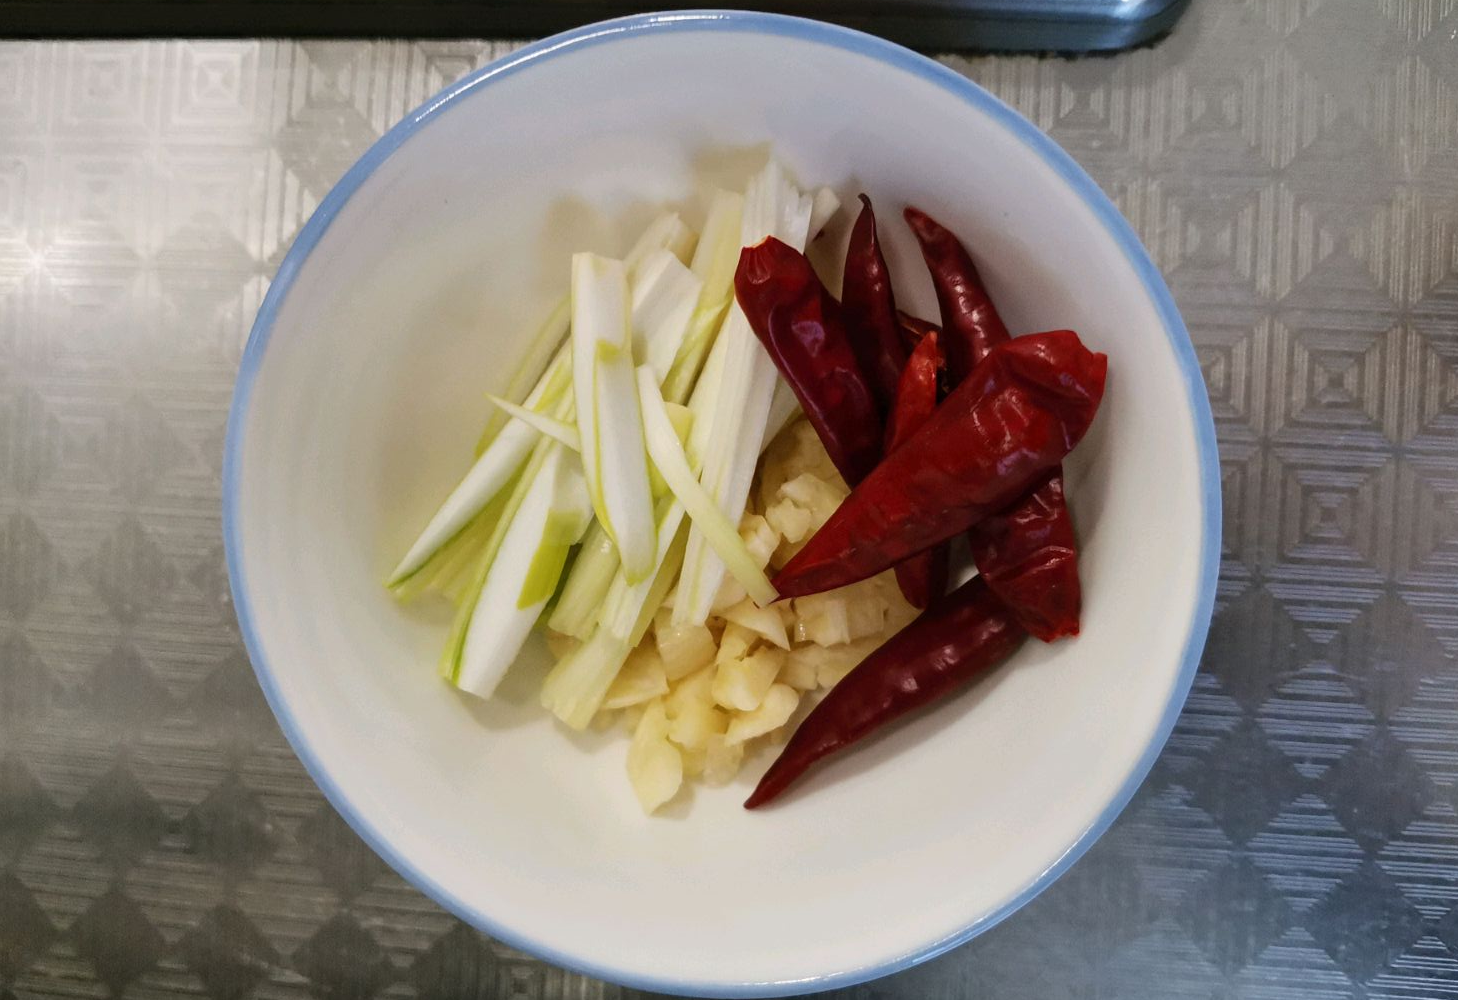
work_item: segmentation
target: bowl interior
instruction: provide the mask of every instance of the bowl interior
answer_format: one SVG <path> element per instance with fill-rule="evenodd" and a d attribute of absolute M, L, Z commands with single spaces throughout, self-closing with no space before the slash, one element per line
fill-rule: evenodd
<path fill-rule="evenodd" d="M 265 688 L 297 748 L 336 803 L 386 858 L 447 904 L 508 941 L 606 977 L 683 991 L 777 990 L 867 976 L 946 942 L 1013 905 L 1128 793 L 1173 717 L 1208 610 L 1208 471 L 1183 363 L 1133 262 L 1081 195 L 989 101 L 983 106 L 855 36 L 748 19 L 622 31 L 537 55 L 461 91 L 361 180 L 309 254 L 284 266 L 276 314 L 254 334 L 235 416 L 228 519 L 238 605 Z M 661 203 L 676 203 L 696 222 L 710 183 L 740 185 L 770 144 L 801 182 L 874 197 L 903 305 L 933 317 L 931 290 L 898 212 L 912 202 L 948 223 L 973 250 L 1001 310 L 1015 333 L 1069 326 L 1111 357 L 1109 391 L 1095 428 L 1069 465 L 1069 488 L 1083 546 L 1084 635 L 1049 648 L 1034 643 L 966 696 L 826 767 L 779 807 L 748 814 L 739 805 L 765 760 L 726 790 L 702 790 L 656 819 L 641 816 L 623 775 L 626 740 L 618 734 L 566 735 L 535 704 L 545 651 L 529 648 L 498 699 L 485 705 L 453 693 L 434 672 L 445 616 L 396 606 L 380 585 L 388 569 L 466 466 L 487 406 L 482 392 L 503 387 L 536 324 L 564 289 L 572 249 L 620 252 Z"/>

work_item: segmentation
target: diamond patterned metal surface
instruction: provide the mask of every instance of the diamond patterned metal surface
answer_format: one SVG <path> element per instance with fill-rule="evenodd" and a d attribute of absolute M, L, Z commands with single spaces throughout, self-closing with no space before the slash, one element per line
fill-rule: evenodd
<path fill-rule="evenodd" d="M 39 783 L 17 756 L 0 759 L 0 859 L 16 859 L 46 830 L 58 811 Z"/>
<path fill-rule="evenodd" d="M 1385 969 L 1423 935 L 1425 926 L 1422 915 L 1387 874 L 1376 864 L 1368 863 L 1342 881 L 1309 915 L 1308 925 L 1312 936 L 1340 968 L 1357 981 L 1366 981 Z"/>
<path fill-rule="evenodd" d="M 1022 110 L 1082 162 L 1131 220 L 1169 281 L 1194 338 L 1217 421 L 1225 496 L 1225 547 L 1217 612 L 1200 676 L 1168 747 L 1126 814 L 1085 859 L 1031 906 L 968 946 L 888 980 L 840 992 L 846 998 L 1425 1000 L 1458 995 L 1458 218 L 1458 6 L 1450 0 L 1196 0 L 1187 18 L 1159 45 L 1109 58 L 1069 61 L 1006 57 L 943 60 Z M 389 872 L 322 799 L 284 743 L 252 678 L 231 612 L 219 536 L 220 454 L 233 377 L 251 320 L 285 251 L 321 197 L 368 143 L 439 87 L 512 48 L 488 42 L 0 44 L 0 1000 L 57 996 L 626 1000 L 639 994 L 544 965 L 460 925 Z"/>
<path fill-rule="evenodd" d="M 190 851 L 204 858 L 228 873 L 236 875 L 245 874 L 267 859 L 274 849 L 275 833 L 264 802 L 237 778 L 230 776 L 187 814 L 181 824 L 183 835 Z"/>
<path fill-rule="evenodd" d="M 136 902 L 115 886 L 102 895 L 76 921 L 70 930 L 77 952 L 89 963 L 94 976 L 115 996 L 122 994 L 132 982 L 155 966 L 165 950 L 165 940 Z"/>
<path fill-rule="evenodd" d="M 90 844 L 96 847 L 102 859 L 120 868 L 128 867 L 159 841 L 167 826 L 166 818 L 156 801 L 139 782 L 126 761 L 122 760 L 100 777 L 73 808 L 72 820 Z"/>
<path fill-rule="evenodd" d="M 0 878 L 0 982 L 9 982 L 29 966 L 48 946 L 58 933 L 45 912 L 24 885 L 11 874 Z"/>
<path fill-rule="evenodd" d="M 492 948 L 467 925 L 458 924 L 434 941 L 414 962 L 409 971 L 409 977 L 421 996 L 456 998 L 460 1000 L 489 1000 L 499 995 L 499 981 L 501 965 Z"/>
<path fill-rule="evenodd" d="M 200 980 L 206 995 L 216 1000 L 243 1000 L 261 983 L 281 961 L 267 939 L 245 915 L 236 909 L 221 905 L 206 913 L 196 926 L 187 932 L 180 941 L 178 949 L 184 963 Z"/>
<path fill-rule="evenodd" d="M 370 934 L 348 913 L 340 913 L 321 926 L 293 956 L 293 964 L 313 985 L 315 993 L 326 1000 L 370 1000 L 393 978 L 394 970 L 388 956 Z"/>
<path fill-rule="evenodd" d="M 387 869 L 384 864 L 353 832 L 331 806 L 324 804 L 300 824 L 297 839 L 325 884 L 343 900 L 347 900 L 366 890 Z"/>
<path fill-rule="evenodd" d="M 1186 900 L 1178 919 L 1210 964 L 1228 976 L 1236 974 L 1258 959 L 1266 949 L 1284 936 L 1291 919 L 1289 907 L 1249 859 L 1237 856 L 1228 863 L 1210 873 Z"/>

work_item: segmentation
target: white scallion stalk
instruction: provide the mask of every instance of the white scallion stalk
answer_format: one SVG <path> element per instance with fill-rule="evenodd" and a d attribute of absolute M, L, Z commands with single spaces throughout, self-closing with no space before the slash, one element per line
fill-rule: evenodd
<path fill-rule="evenodd" d="M 515 404 L 498 396 L 488 394 L 487 398 L 514 420 L 519 421 L 541 434 L 556 440 L 570 450 L 581 453 L 580 435 L 574 425 Z"/>
<path fill-rule="evenodd" d="M 553 440 L 538 437 L 526 462 L 514 476 L 504 497 L 493 501 L 492 507 L 497 509 L 494 526 L 476 558 L 468 583 L 458 591 L 458 608 L 448 641 L 440 659 L 440 671 L 445 678 L 453 680 L 459 675 L 465 646 L 481 593 L 496 565 L 496 559 L 516 517 L 550 457 L 563 448 Z M 570 416 L 573 407 L 571 394 L 565 395 L 550 412 L 555 419 L 564 419 Z M 590 509 L 584 481 L 581 485 L 579 505 Z"/>
<path fill-rule="evenodd" d="M 539 382 L 543 372 L 555 358 L 566 350 L 564 343 L 568 333 L 571 313 L 570 296 L 565 296 L 555 304 L 546 321 L 529 342 L 528 351 L 501 395 L 512 402 L 520 401 L 532 386 Z M 645 229 L 623 259 L 632 275 L 649 256 L 658 251 L 666 250 L 682 262 L 688 262 L 697 245 L 697 236 L 676 213 L 666 212 L 655 218 Z M 490 417 L 477 443 L 476 452 L 479 457 L 505 423 L 503 416 L 498 410 Z"/>
<path fill-rule="evenodd" d="M 694 413 L 690 407 L 665 401 L 664 406 L 671 425 L 680 443 L 680 448 L 686 448 L 688 439 L 694 419 Z"/>
<path fill-rule="evenodd" d="M 477 444 L 477 461 L 429 522 L 387 580 L 387 587 L 404 600 L 444 580 L 453 580 L 473 559 L 481 537 L 490 534 L 487 530 L 466 531 L 474 523 L 480 530 L 480 515 L 520 470 L 536 441 L 536 433 L 518 421 L 507 423 L 498 409 Z M 561 301 L 532 340 L 527 357 L 514 376 L 504 396 L 516 401 L 535 380 L 535 385 L 522 403 L 529 410 L 542 412 L 554 406 L 572 387 L 570 346 L 562 343 L 570 328 L 570 300 Z M 675 213 L 664 213 L 648 226 L 628 254 L 626 265 L 631 274 L 656 252 L 667 251 L 683 262 L 694 250 L 698 238 Z"/>
<path fill-rule="evenodd" d="M 481 551 L 495 530 L 505 503 L 507 491 L 503 491 L 473 518 L 448 542 L 433 554 L 420 569 L 390 587 L 392 595 L 401 602 L 408 603 L 427 593 L 438 594 L 457 604 L 461 600 L 462 586 L 468 586 Z"/>
<path fill-rule="evenodd" d="M 724 352 L 722 372 L 712 388 L 702 377 L 694 393 L 713 392 L 712 425 L 704 435 L 698 453 L 704 461 L 700 479 L 723 513 L 732 520 L 742 513 L 766 429 L 778 378 L 774 365 L 755 337 L 741 309 L 733 303 L 718 337 Z M 812 200 L 790 184 L 774 161 L 752 180 L 746 195 L 741 238 L 743 245 L 755 245 L 770 234 L 802 251 L 809 234 Z M 691 529 L 672 619 L 678 624 L 701 624 L 706 620 L 727 569 L 700 529 Z"/>
<path fill-rule="evenodd" d="M 809 226 L 809 239 L 814 239 L 829 223 L 838 212 L 842 203 L 837 194 L 830 187 L 821 187 L 814 193 Z"/>
<path fill-rule="evenodd" d="M 693 416 L 687 447 L 690 457 L 696 468 L 701 468 L 705 449 L 708 445 L 713 426 L 713 417 L 717 403 L 719 389 L 723 382 L 723 372 L 728 343 L 727 338 L 717 338 L 704 364 L 702 374 L 688 404 Z"/>
<path fill-rule="evenodd" d="M 696 530 L 703 534 L 735 579 L 755 602 L 764 608 L 777 599 L 778 594 L 761 567 L 740 536 L 737 522 L 731 522 L 703 487 L 691 469 L 660 392 L 652 369 L 643 365 L 637 373 L 644 433 L 649 454 L 674 496 L 684 508 Z"/>
<path fill-rule="evenodd" d="M 583 640 L 583 644 L 558 663 L 548 675 L 542 688 L 542 704 L 566 723 L 577 728 L 585 727 L 602 702 L 603 696 L 632 649 L 638 645 L 675 580 L 679 579 L 688 532 L 683 505 L 671 497 L 659 503 L 657 522 L 660 560 L 651 580 L 630 584 L 619 567 L 601 591 L 594 591 L 590 606 L 595 628 L 579 631 L 560 630 Z M 695 393 L 689 409 L 697 417 L 699 407 L 712 405 L 713 393 Z M 708 378 L 716 368 L 713 354 L 705 365 L 704 378 Z M 697 461 L 691 449 L 686 456 L 692 474 Z M 686 436 L 690 442 L 694 438 L 692 425 Z M 685 437 L 680 426 L 673 427 L 681 438 Z M 559 608 L 568 601 L 566 591 Z"/>
<path fill-rule="evenodd" d="M 598 342 L 595 359 L 593 428 L 596 436 L 595 456 L 601 501 L 598 515 L 615 541 L 626 576 L 632 583 L 649 577 L 654 570 L 656 541 L 652 494 L 639 400 L 634 381 L 632 358 L 626 343 Z"/>
<path fill-rule="evenodd" d="M 713 195 L 703 231 L 691 264 L 691 269 L 704 284 L 687 333 L 667 376 L 663 380 L 664 395 L 668 400 L 678 403 L 686 402 L 694 388 L 733 294 L 732 284 L 740 253 L 740 236 L 743 225 L 744 198 L 741 194 L 720 190 Z"/>
<path fill-rule="evenodd" d="M 622 636 L 628 633 L 642 610 L 663 563 L 683 523 L 685 513 L 682 506 L 675 498 L 669 497 L 660 503 L 656 511 L 659 542 L 654 575 L 638 581 L 630 581 L 622 570 L 617 574 L 604 600 L 599 616 L 599 626 Z"/>
<path fill-rule="evenodd" d="M 541 693 L 541 704 L 570 728 L 581 730 L 585 728 L 599 708 L 612 682 L 632 648 L 620 639 L 599 627 L 579 646 L 556 663 L 545 678 Z"/>
<path fill-rule="evenodd" d="M 557 604 L 548 620 L 548 627 L 557 632 L 581 640 L 587 639 L 596 625 L 604 599 L 620 566 L 615 545 L 601 524 L 595 521 L 585 537 L 570 571 Z"/>
<path fill-rule="evenodd" d="M 452 680 L 458 687 L 482 697 L 489 697 L 515 658 L 555 588 L 571 546 L 580 538 L 590 519 L 579 459 L 554 442 L 548 444 L 544 462 L 529 484 L 498 548 L 473 607 Z"/>
<path fill-rule="evenodd" d="M 514 402 L 522 400 L 529 388 L 539 385 L 547 370 L 556 365 L 566 353 L 565 341 L 570 328 L 570 300 L 565 297 L 556 303 L 545 321 L 528 342 L 527 352 L 501 395 Z M 476 444 L 476 455 L 482 455 L 506 424 L 505 414 L 498 410 L 490 415 Z"/>
<path fill-rule="evenodd" d="M 640 644 L 652 623 L 656 611 L 662 606 L 679 575 L 687 536 L 687 525 L 682 524 L 682 511 L 680 506 L 674 523 L 680 525 L 673 533 L 671 541 L 661 549 L 660 563 L 651 583 L 637 607 L 637 616 L 627 631 L 629 650 Z M 626 606 L 620 609 L 624 613 L 623 624 L 626 624 L 626 611 L 630 609 Z M 614 623 L 614 632 L 621 632 L 621 625 Z"/>
<path fill-rule="evenodd" d="M 794 418 L 800 410 L 800 405 L 788 383 L 781 379 L 776 385 L 772 398 L 769 415 L 767 420 L 762 450 L 768 447 L 778 435 Z"/>
<path fill-rule="evenodd" d="M 570 727 L 580 730 L 586 726 L 601 705 L 606 692 L 633 648 L 640 642 L 652 619 L 653 611 L 661 604 L 679 571 L 684 547 L 684 533 L 676 530 L 659 536 L 671 539 L 662 548 L 659 566 L 653 577 L 637 585 L 628 585 L 620 571 L 614 579 L 611 590 L 619 595 L 615 603 L 611 593 L 608 601 L 620 609 L 610 622 L 605 619 L 580 646 L 558 662 L 543 681 L 541 704 Z M 678 521 L 682 520 L 682 508 L 674 504 Z M 623 597 L 628 591 L 635 595 L 636 601 Z"/>
<path fill-rule="evenodd" d="M 632 362 L 628 281 L 624 263 L 581 252 L 573 257 L 573 372 L 578 424 L 588 489 L 598 518 L 616 545 L 626 573 L 635 582 L 652 572 L 656 540 L 648 468 Z"/>
<path fill-rule="evenodd" d="M 702 292 L 703 280 L 665 249 L 649 255 L 638 269 L 632 281 L 632 311 L 633 351 L 635 364 L 648 364 L 654 369 L 660 382 L 666 376 L 684 338 Z"/>
<path fill-rule="evenodd" d="M 608 534 L 599 522 L 594 521 L 583 541 L 547 624 L 553 631 L 585 641 L 598 624 L 610 588 L 621 567 L 616 548 Z M 693 416 L 688 408 L 669 403 L 667 408 L 672 425 L 680 440 L 686 442 Z M 668 493 L 665 483 L 661 494 L 655 486 L 655 503 Z"/>
<path fill-rule="evenodd" d="M 667 250 L 682 262 L 687 263 L 695 252 L 698 238 L 697 234 L 683 222 L 677 213 L 665 212 L 654 219 L 635 242 L 623 259 L 631 275 L 657 250 Z"/>
<path fill-rule="evenodd" d="M 701 315 L 710 312 L 715 323 L 726 307 L 737 258 L 742 196 L 720 191 L 713 200 L 703 238 L 699 239 L 688 278 L 652 255 L 646 255 L 633 280 L 633 323 L 635 343 L 647 343 L 651 357 L 644 359 L 657 370 L 672 344 L 675 362 L 683 353 Z M 602 523 L 595 523 L 572 565 L 558 603 L 547 625 L 557 632 L 585 640 L 596 625 L 604 597 L 620 565 L 613 541 Z M 662 316 L 683 311 L 682 297 L 687 297 L 690 287 L 698 288 L 688 325 L 675 328 L 676 322 L 667 318 L 649 321 L 650 314 Z M 699 368 L 695 363 L 692 374 L 696 379 Z M 711 328 L 705 346 L 713 340 Z M 649 308 L 652 299 L 661 304 Z"/>
<path fill-rule="evenodd" d="M 726 302 L 733 295 L 733 281 L 739 258 L 739 237 L 742 230 L 745 200 L 743 194 L 717 189 L 710 202 L 702 237 L 697 246 L 689 268 L 704 282 L 700 304 L 712 309 L 717 303 Z"/>
<path fill-rule="evenodd" d="M 594 403 L 597 347 L 600 343 L 623 344 L 627 339 L 630 314 L 627 272 L 623 262 L 588 253 L 573 255 L 571 280 L 572 296 L 572 375 L 574 396 L 579 402 L 576 418 L 582 445 L 582 456 L 589 493 L 598 517 L 610 535 L 614 535 L 613 527 L 603 508 Z"/>
<path fill-rule="evenodd" d="M 387 584 L 393 589 L 400 589 L 416 574 L 428 568 L 428 563 L 497 496 L 522 467 L 538 438 L 537 431 L 518 422 L 511 422 L 497 435 L 441 506 L 395 569 Z M 526 399 L 526 409 L 541 411 L 557 406 L 571 391 L 570 356 L 561 352 Z"/>

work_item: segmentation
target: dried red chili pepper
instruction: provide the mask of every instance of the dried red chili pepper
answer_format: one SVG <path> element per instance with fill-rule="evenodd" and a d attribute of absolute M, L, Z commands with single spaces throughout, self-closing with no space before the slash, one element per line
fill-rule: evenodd
<path fill-rule="evenodd" d="M 828 590 L 864 579 L 956 534 L 1007 507 L 1048 476 L 1084 435 L 1103 395 L 1107 356 L 1087 350 L 1072 331 L 1056 331 L 1018 338 L 994 349 L 939 407 L 923 427 L 875 468 L 777 575 L 774 582 L 782 597 L 795 597 Z"/>
<path fill-rule="evenodd" d="M 1076 538 L 1065 500 L 1061 468 L 1013 509 L 993 515 L 967 532 L 972 559 L 995 593 L 1017 613 L 1025 628 L 1045 642 L 1078 634 L 1082 591 L 1078 575 Z M 905 214 L 920 243 L 933 278 L 947 330 L 955 329 L 974 366 L 995 346 L 1010 338 L 968 254 L 954 235 L 924 213 L 909 207 Z"/>
<path fill-rule="evenodd" d="M 1081 605 L 1081 593 L 1077 563 L 1077 540 L 1065 501 L 1062 474 L 1058 472 L 1012 508 L 985 519 L 967 533 L 969 548 L 981 575 L 1031 634 L 1046 642 L 1078 634 Z"/>
<path fill-rule="evenodd" d="M 938 375 L 944 364 L 936 332 L 932 330 L 921 339 L 904 367 L 888 425 L 886 452 L 890 453 L 903 444 L 928 420 L 937 407 L 939 394 Z M 949 554 L 946 545 L 938 545 L 905 559 L 894 568 L 898 586 L 909 603 L 918 608 L 926 608 L 930 602 L 944 593 L 947 584 Z"/>
<path fill-rule="evenodd" d="M 806 717 L 743 805 L 754 809 L 777 797 L 815 762 L 860 740 L 897 717 L 949 694 L 1011 655 L 1026 635 L 1013 614 L 994 596 L 981 578 L 976 576 L 951 594 L 947 594 L 848 673 Z"/>
<path fill-rule="evenodd" d="M 876 465 L 882 454 L 881 414 L 872 386 L 863 373 L 845 331 L 840 306 L 826 290 L 803 254 L 771 236 L 756 246 L 743 249 L 735 276 L 735 291 L 739 303 L 755 333 L 791 387 L 832 460 L 848 483 L 859 483 Z"/>
<path fill-rule="evenodd" d="M 970 256 L 955 236 L 926 214 L 913 207 L 906 207 L 904 216 L 920 244 L 924 258 L 931 273 L 941 313 L 944 334 L 943 345 L 953 383 L 959 383 L 992 347 L 1009 339 L 1009 334 L 992 303 Z"/>
<path fill-rule="evenodd" d="M 897 313 L 889 270 L 879 243 L 873 206 L 866 194 L 859 195 L 863 206 L 851 233 L 845 260 L 842 300 L 850 342 L 887 415 L 887 453 L 900 444 L 930 416 L 938 401 L 938 372 L 944 362 L 935 343 L 918 358 L 914 348 L 906 346 L 903 325 Z M 949 552 L 941 545 L 909 557 L 894 568 L 898 585 L 908 602 L 920 609 L 946 590 Z"/>
<path fill-rule="evenodd" d="M 852 487 L 859 483 L 880 458 L 881 448 L 872 448 L 867 432 L 880 426 L 879 414 L 869 411 L 866 394 L 875 388 L 854 353 L 845 331 L 850 321 L 824 289 L 804 256 L 775 239 L 742 251 L 735 292 L 749 322 L 797 396 L 837 468 Z M 892 394 L 902 431 L 895 441 L 898 445 L 936 409 L 936 374 L 941 362 L 934 340 L 915 366 L 919 377 L 901 381 L 900 394 Z M 907 601 L 920 608 L 946 588 L 946 555 L 930 552 L 913 555 L 896 573 Z"/>
<path fill-rule="evenodd" d="M 936 325 L 902 311 L 898 310 L 897 316 L 902 343 L 908 353 L 914 350 L 916 346 L 929 332 L 941 332 Z"/>
<path fill-rule="evenodd" d="M 911 355 L 903 369 L 896 396 L 896 403 L 887 422 L 886 435 L 886 450 L 888 454 L 906 442 L 931 416 L 938 404 L 938 376 L 945 363 L 936 332 L 932 332 L 923 338 Z"/>
<path fill-rule="evenodd" d="M 862 209 L 853 227 L 846 253 L 842 294 L 846 330 L 853 350 L 873 388 L 883 411 L 889 413 L 896 400 L 900 377 L 907 358 L 907 351 L 902 342 L 889 272 L 877 237 L 875 217 L 869 197 L 861 193 Z"/>

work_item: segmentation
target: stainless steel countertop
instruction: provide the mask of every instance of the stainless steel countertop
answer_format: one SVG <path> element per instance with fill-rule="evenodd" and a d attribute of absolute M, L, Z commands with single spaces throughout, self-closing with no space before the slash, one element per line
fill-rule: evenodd
<path fill-rule="evenodd" d="M 1115 828 L 1051 890 L 1000 927 L 937 961 L 840 996 L 1026 998 L 1433 998 L 1458 995 L 1458 289 L 1458 8 L 1452 0 L 1199 0 L 1171 37 L 1150 49 L 1077 62 L 1014 57 L 945 60 L 1023 111 L 1082 162 L 1129 216 L 1169 280 L 1198 347 L 1216 414 L 1224 472 L 1226 542 L 1217 615 L 1196 687 L 1166 753 Z M 219 532 L 219 467 L 227 404 L 241 348 L 270 276 L 310 210 L 369 141 L 442 85 L 511 48 L 493 43 L 246 43 L 0 44 L 0 998 L 79 996 L 598 998 L 636 994 L 564 972 L 475 935 L 388 871 L 328 807 L 279 734 L 249 669 L 229 603 Z"/>

